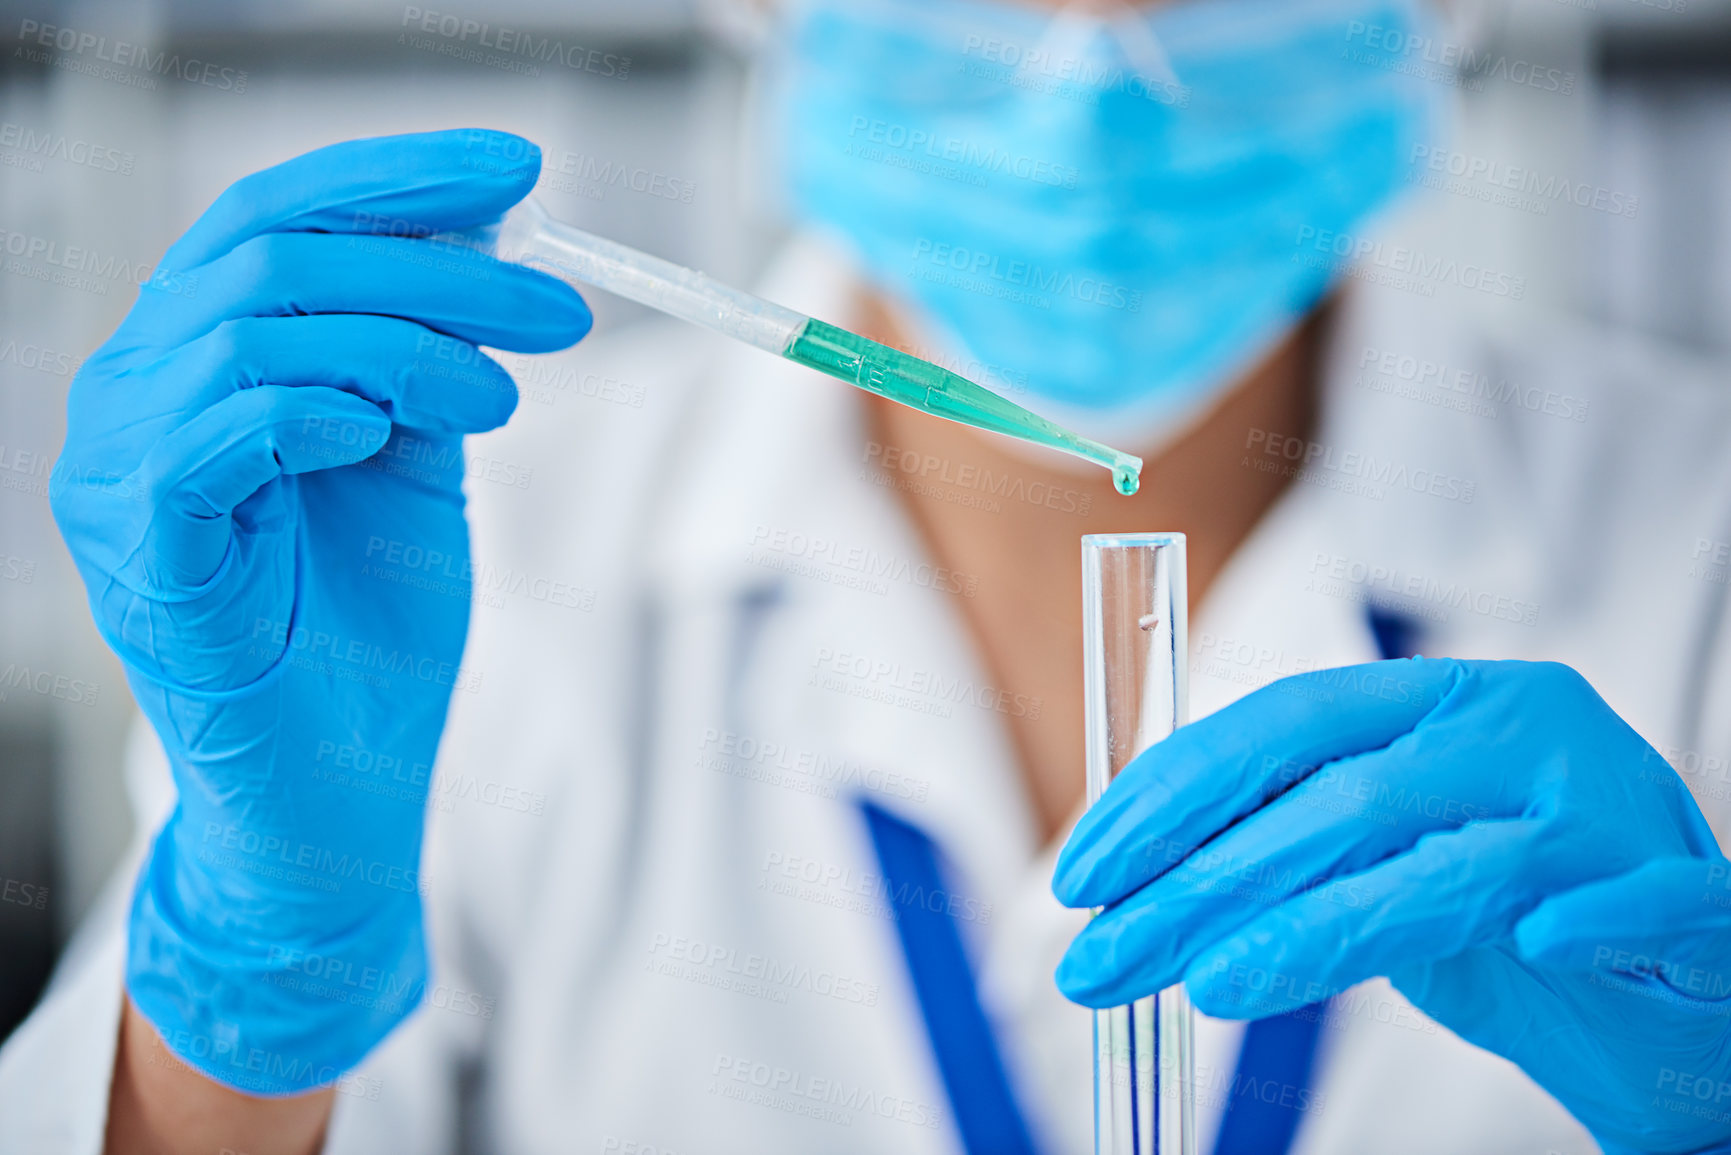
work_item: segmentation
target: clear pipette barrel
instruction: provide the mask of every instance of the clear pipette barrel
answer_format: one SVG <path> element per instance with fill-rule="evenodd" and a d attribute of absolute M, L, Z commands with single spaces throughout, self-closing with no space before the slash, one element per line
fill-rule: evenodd
<path fill-rule="evenodd" d="M 1187 709 L 1187 612 L 1186 543 L 1183 534 L 1086 535 L 1082 539 L 1083 581 L 1086 798 L 1091 806 L 1138 753 L 1169 735 L 1184 722 Z M 1195 1144 L 1191 1044 L 1192 1010 L 1181 984 L 1126 1006 L 1094 1011 L 1095 1155 L 1193 1155 Z"/>
<path fill-rule="evenodd" d="M 1072 454 L 1110 469 L 1120 493 L 1136 492 L 1142 459 L 1075 434 L 954 373 L 903 352 L 733 288 L 703 274 L 559 222 L 530 197 L 511 209 L 499 223 L 440 238 L 481 248 L 502 259 L 537 268 L 565 280 L 599 288 L 817 370 L 894 401 L 951 420 Z"/>
<path fill-rule="evenodd" d="M 726 285 L 698 272 L 556 221 L 537 201 L 529 197 L 509 211 L 496 227 L 493 254 L 503 259 L 539 268 L 555 276 L 593 286 L 689 322 L 713 330 L 781 357 L 810 319 L 804 315 Z"/>

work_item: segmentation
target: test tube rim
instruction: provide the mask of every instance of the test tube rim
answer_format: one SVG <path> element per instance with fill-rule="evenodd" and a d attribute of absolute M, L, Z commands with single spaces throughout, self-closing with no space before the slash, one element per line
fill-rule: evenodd
<path fill-rule="evenodd" d="M 1145 548 L 1151 546 L 1167 546 L 1185 543 L 1187 539 L 1183 532 L 1156 532 L 1104 533 L 1082 535 L 1083 547 L 1100 550 L 1119 548 Z"/>

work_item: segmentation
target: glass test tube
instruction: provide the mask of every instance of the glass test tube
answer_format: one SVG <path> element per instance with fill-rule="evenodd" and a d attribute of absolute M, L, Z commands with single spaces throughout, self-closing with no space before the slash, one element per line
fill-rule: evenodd
<path fill-rule="evenodd" d="M 1185 538 L 1181 533 L 1092 535 L 1083 536 L 1086 747 L 1087 799 L 1091 806 L 1134 756 L 1184 723 L 1187 709 L 1187 601 Z M 1095 1155 L 1194 1155 L 1192 1010 L 1180 984 L 1128 1006 L 1095 1011 Z"/>

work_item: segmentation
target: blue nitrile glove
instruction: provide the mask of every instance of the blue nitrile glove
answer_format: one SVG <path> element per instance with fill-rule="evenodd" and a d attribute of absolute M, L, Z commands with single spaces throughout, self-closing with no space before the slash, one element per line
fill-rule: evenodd
<path fill-rule="evenodd" d="M 1053 889 L 1066 905 L 1107 907 L 1073 942 L 1056 975 L 1065 994 L 1090 1006 L 1118 1005 L 1183 980 L 1201 1011 L 1226 1018 L 1260 1018 L 1316 1002 L 1369 977 L 1385 975 L 1422 1010 L 1469 1041 L 1517 1062 L 1611 1149 L 1681 1154 L 1731 1142 L 1731 920 L 1728 866 L 1681 779 L 1573 670 L 1553 664 L 1412 659 L 1304 674 L 1271 684 L 1140 754 L 1080 822 L 1060 857 Z"/>
<path fill-rule="evenodd" d="M 178 1057 L 215 1079 L 256 1094 L 288 1094 L 330 1082 L 358 1061 L 420 1000 L 426 971 L 418 877 L 427 781 L 453 688 L 472 688 L 484 673 L 460 674 L 471 592 L 461 436 L 502 425 L 517 403 L 512 378 L 475 345 L 535 352 L 567 347 L 589 330 L 590 313 L 571 288 L 539 274 L 415 236 L 490 221 L 529 192 L 539 173 L 539 149 L 507 133 L 465 130 L 335 144 L 236 182 L 169 251 L 117 333 L 88 360 L 71 388 L 67 444 L 52 477 L 53 510 L 83 577 L 98 628 L 124 664 L 133 693 L 164 744 L 179 802 L 152 848 L 132 905 L 126 987 Z"/>

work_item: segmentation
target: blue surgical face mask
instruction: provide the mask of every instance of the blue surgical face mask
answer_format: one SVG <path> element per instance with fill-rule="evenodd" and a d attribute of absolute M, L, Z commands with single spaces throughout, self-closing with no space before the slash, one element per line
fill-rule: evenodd
<path fill-rule="evenodd" d="M 1097 437 L 1147 449 L 1176 433 L 1271 349 L 1326 291 L 1334 269 L 1315 238 L 1352 233 L 1403 184 L 1413 145 L 1430 131 L 1438 84 L 1399 72 L 1399 62 L 1366 46 L 1421 27 L 1420 0 L 1191 0 L 1151 9 L 1040 10 L 977 0 L 802 0 L 792 14 L 779 96 L 785 173 L 796 212 L 850 242 L 866 275 L 893 298 L 909 302 L 945 351 L 1024 404 Z"/>

